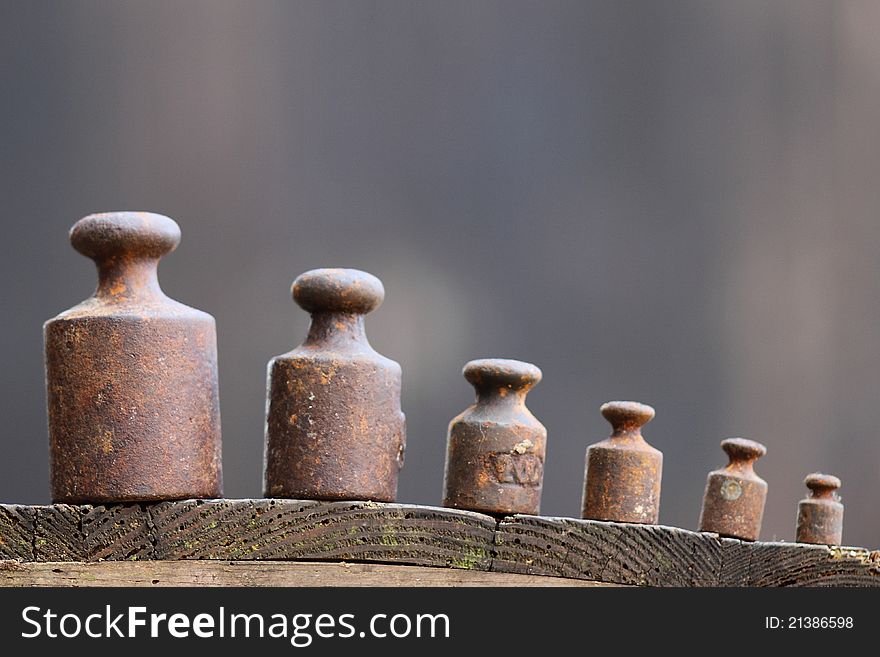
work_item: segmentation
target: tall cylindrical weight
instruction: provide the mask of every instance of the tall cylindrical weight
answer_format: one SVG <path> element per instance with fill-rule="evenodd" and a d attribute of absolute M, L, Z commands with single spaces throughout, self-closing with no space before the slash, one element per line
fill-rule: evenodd
<path fill-rule="evenodd" d="M 54 502 L 99 503 L 222 497 L 220 417 L 218 395 L 215 319 L 169 298 L 160 289 L 156 272 L 159 259 L 178 245 L 181 230 L 170 218 L 150 213 L 121 212 L 88 216 L 75 224 L 69 236 L 74 247 L 97 263 L 99 282 L 95 295 L 44 324 L 52 493 Z"/>

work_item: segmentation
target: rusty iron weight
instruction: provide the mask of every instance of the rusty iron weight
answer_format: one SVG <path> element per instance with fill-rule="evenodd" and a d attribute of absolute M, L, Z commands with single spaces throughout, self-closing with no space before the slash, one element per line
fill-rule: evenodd
<path fill-rule="evenodd" d="M 804 482 L 810 492 L 808 497 L 799 502 L 797 519 L 796 542 L 803 543 L 834 545 L 842 545 L 842 538 L 844 505 L 840 502 L 837 492 L 841 485 L 840 479 L 834 476 L 818 473 L 813 473 L 806 476 Z"/>
<path fill-rule="evenodd" d="M 167 298 L 158 284 L 157 269 L 159 258 L 175 249 L 180 240 L 180 227 L 168 217 L 144 212 L 121 212 L 91 215 L 77 222 L 69 232 L 73 248 L 96 262 L 99 282 L 93 296 L 45 323 L 44 328 L 52 497 L 55 502 L 100 503 L 222 497 L 220 415 L 219 411 L 215 321 L 212 316 Z"/>
<path fill-rule="evenodd" d="M 545 428 L 526 407 L 526 395 L 541 379 L 541 369 L 529 363 L 505 359 L 481 359 L 468 362 L 463 369 L 464 378 L 476 389 L 476 402 L 451 421 L 448 429 L 443 506 L 494 514 L 539 514 L 547 433 Z"/>
<path fill-rule="evenodd" d="M 759 537 L 767 492 L 767 483 L 754 472 L 753 467 L 756 460 L 766 454 L 765 446 L 755 441 L 742 438 L 730 438 L 721 442 L 721 446 L 730 459 L 728 465 L 721 469 L 710 472 L 707 479 L 699 526 L 700 531 L 715 533 L 722 536 L 754 541 Z"/>
<path fill-rule="evenodd" d="M 395 501 L 399 470 L 403 467 L 405 446 L 405 419 L 400 407 L 401 369 L 397 363 L 377 353 L 368 342 L 364 326 L 364 315 L 379 307 L 385 296 L 382 281 L 368 273 L 351 269 L 317 269 L 302 274 L 293 282 L 292 295 L 297 304 L 312 315 L 307 339 L 295 349 L 271 360 L 268 367 L 268 386 L 264 486 L 266 497 L 309 499 Z"/>
<path fill-rule="evenodd" d="M 641 433 L 641 428 L 655 416 L 655 410 L 647 405 L 632 401 L 612 401 L 603 405 L 599 410 L 612 427 L 612 432 L 609 438 L 590 446 L 587 450 L 582 510 L 582 518 L 589 519 L 622 522 L 654 524 L 658 521 L 661 487 L 662 463 L 662 453 L 647 443 Z"/>

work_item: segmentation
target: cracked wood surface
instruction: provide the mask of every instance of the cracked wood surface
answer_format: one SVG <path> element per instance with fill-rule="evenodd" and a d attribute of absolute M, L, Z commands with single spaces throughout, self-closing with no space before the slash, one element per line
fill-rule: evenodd
<path fill-rule="evenodd" d="M 499 519 L 481 514 L 434 507 L 364 502 L 332 502 L 259 499 L 163 502 L 154 504 L 21 506 L 0 504 L 0 559 L 28 562 L 154 562 L 201 560 L 262 562 L 309 561 L 376 563 L 451 568 L 465 573 L 504 573 L 642 586 L 880 586 L 880 553 L 863 549 L 760 542 L 752 543 L 663 526 L 622 524 L 562 518 L 516 516 Z M 13 585 L 9 568 L 0 573 L 0 584 Z"/>

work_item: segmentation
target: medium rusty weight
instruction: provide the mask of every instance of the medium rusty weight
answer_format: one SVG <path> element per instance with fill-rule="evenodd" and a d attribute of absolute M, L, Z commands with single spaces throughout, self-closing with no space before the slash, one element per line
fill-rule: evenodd
<path fill-rule="evenodd" d="M 405 445 L 405 419 L 400 407 L 401 369 L 398 364 L 374 351 L 366 337 L 363 316 L 378 307 L 385 296 L 381 280 L 367 273 L 350 269 L 318 269 L 301 274 L 293 283 L 292 294 L 297 304 L 312 315 L 307 338 L 299 347 L 270 361 L 268 369 L 268 393 L 264 487 L 267 497 L 310 499 L 395 501 L 399 473 L 403 465 Z"/>
<path fill-rule="evenodd" d="M 474 386 L 477 395 L 475 403 L 451 421 L 448 432 L 443 506 L 499 514 L 516 513 L 538 515 L 540 508 L 546 440 L 546 430 L 525 405 L 526 394 L 541 380 L 541 370 L 530 363 L 503 359 L 482 359 L 468 362 L 463 369 L 464 378 Z"/>
<path fill-rule="evenodd" d="M 768 484 L 754 472 L 753 467 L 756 460 L 766 454 L 766 448 L 760 443 L 742 438 L 730 438 L 721 442 L 721 446 L 730 459 L 728 465 L 721 469 L 710 472 L 707 480 L 699 526 L 700 531 L 717 533 L 721 536 L 753 541 L 759 538 Z"/>
<path fill-rule="evenodd" d="M 653 524 L 658 522 L 661 487 L 662 463 L 662 453 L 647 443 L 641 433 L 641 427 L 654 417 L 655 410 L 647 405 L 631 401 L 612 401 L 603 405 L 599 411 L 612 426 L 612 432 L 609 438 L 591 446 L 587 449 L 582 512 L 582 517 L 586 519 Z"/>
<path fill-rule="evenodd" d="M 218 394 L 215 321 L 210 315 L 176 302 L 162 293 L 157 276 L 158 259 L 176 248 L 181 232 L 174 220 L 152 213 L 119 212 L 87 216 L 74 225 L 69 236 L 74 248 L 97 263 L 99 283 L 93 296 L 45 323 L 44 329 L 51 467 L 52 497 L 55 502 L 118 502 L 222 497 L 220 420 Z"/>
<path fill-rule="evenodd" d="M 841 545 L 842 541 L 843 518 L 844 508 L 836 492 L 841 486 L 840 479 L 831 475 L 813 473 L 806 476 L 804 482 L 810 491 L 809 497 L 799 502 L 798 509 L 796 541 L 800 543 L 835 545 Z"/>

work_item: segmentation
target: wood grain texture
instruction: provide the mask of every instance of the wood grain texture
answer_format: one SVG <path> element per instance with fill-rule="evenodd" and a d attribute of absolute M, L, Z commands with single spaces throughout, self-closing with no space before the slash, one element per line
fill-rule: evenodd
<path fill-rule="evenodd" d="M 752 543 L 669 527 L 516 515 L 499 520 L 480 514 L 433 507 L 365 502 L 332 502 L 262 499 L 258 500 L 218 500 L 96 506 L 53 505 L 36 507 L 0 506 L 0 558 L 29 562 L 112 562 L 213 560 L 243 562 L 313 561 L 377 563 L 450 568 L 462 571 L 505 573 L 644 586 L 880 586 L 880 553 L 862 549 L 759 542 Z"/>
<path fill-rule="evenodd" d="M 634 585 L 663 586 L 718 586 L 721 567 L 721 547 L 716 538 L 680 529 L 650 525 L 639 525 L 570 519 L 518 516 L 500 521 L 496 536 L 496 555 L 493 567 L 497 570 L 588 579 Z"/>
<path fill-rule="evenodd" d="M 34 560 L 34 528 L 36 513 L 33 507 L 14 505 L 0 505 L 0 559 L 17 559 L 27 561 Z"/>
<path fill-rule="evenodd" d="M 495 536 L 496 547 L 493 568 L 498 571 L 575 578 L 642 586 L 880 586 L 880 553 L 858 548 L 844 548 L 785 543 L 746 542 L 664 526 L 625 524 L 572 519 L 514 516 L 500 521 Z"/>
<path fill-rule="evenodd" d="M 56 504 L 31 508 L 35 514 L 33 548 L 33 559 L 39 561 L 84 561 L 152 558 L 154 534 L 150 526 L 149 513 L 143 506 L 136 504 L 101 506 Z"/>
<path fill-rule="evenodd" d="M 83 551 L 88 560 L 133 560 L 154 558 L 154 534 L 151 527 L 149 512 L 141 505 L 88 506 L 80 507 L 80 527 L 83 543 Z"/>
<path fill-rule="evenodd" d="M 332 502 L 273 500 L 202 501 L 160 503 L 149 509 L 155 533 L 155 559 L 303 560 L 308 559 L 376 561 L 485 570 L 490 569 L 495 521 L 487 516 L 438 508 L 364 502 Z"/>
<path fill-rule="evenodd" d="M 61 562 L 23 563 L 15 561 L 0 561 L 0 587 L 50 586 L 55 587 L 154 587 L 271 586 L 364 587 L 383 586 L 406 587 L 604 587 L 617 585 L 571 579 L 414 566 L 362 563 L 342 563 L 257 561 L 185 561 L 89 562 Z"/>
<path fill-rule="evenodd" d="M 86 553 L 84 537 L 81 530 L 81 511 L 88 507 L 84 507 L 62 504 L 34 507 L 36 512 L 35 528 L 34 557 L 36 561 L 81 561 L 86 560 Z"/>
<path fill-rule="evenodd" d="M 764 543 L 753 546 L 749 570 L 749 586 L 880 586 L 880 551 L 873 552 L 859 548 L 812 546 L 777 543 Z"/>

